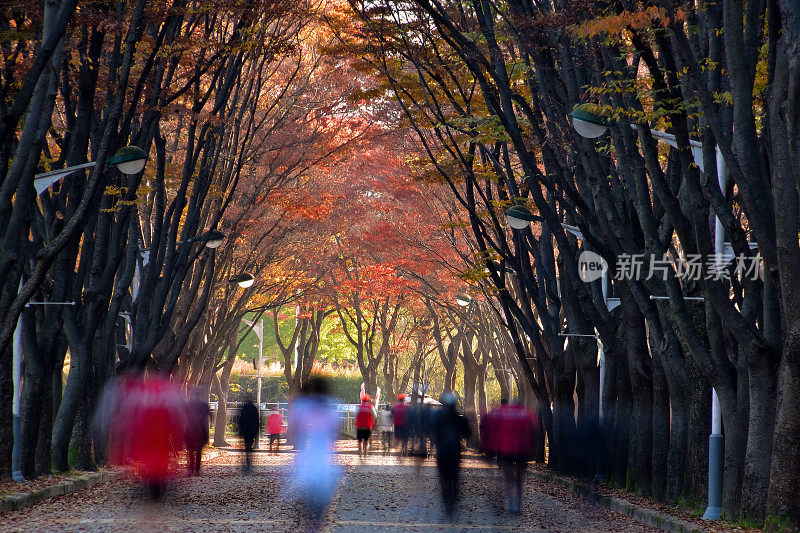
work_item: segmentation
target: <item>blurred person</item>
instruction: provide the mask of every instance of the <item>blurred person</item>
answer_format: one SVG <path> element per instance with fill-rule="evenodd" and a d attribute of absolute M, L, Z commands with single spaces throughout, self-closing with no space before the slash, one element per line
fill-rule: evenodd
<path fill-rule="evenodd" d="M 420 405 L 412 395 L 412 399 L 409 405 L 407 423 L 408 431 L 409 455 L 419 457 L 419 448 L 418 444 L 421 426 Z"/>
<path fill-rule="evenodd" d="M 374 427 L 377 416 L 369 395 L 366 394 L 362 396 L 361 403 L 357 409 L 355 420 L 356 434 L 359 452 L 359 456 L 366 457 L 368 450 L 372 431 Z"/>
<path fill-rule="evenodd" d="M 401 454 L 406 456 L 409 436 L 409 424 L 410 420 L 409 411 L 409 406 L 405 401 L 406 395 L 402 393 L 398 395 L 398 403 L 392 409 L 392 416 L 394 427 L 394 434 L 401 447 Z"/>
<path fill-rule="evenodd" d="M 269 451 L 273 453 L 278 453 L 280 446 L 280 439 L 284 432 L 285 431 L 283 418 L 276 406 L 275 408 L 271 409 L 267 418 L 267 432 L 269 439 Z"/>
<path fill-rule="evenodd" d="M 211 414 L 210 407 L 204 390 L 200 387 L 194 387 L 186 404 L 184 441 L 187 453 L 187 465 L 190 475 L 199 475 L 203 449 L 209 440 L 209 426 Z"/>
<path fill-rule="evenodd" d="M 417 437 L 419 444 L 419 450 L 418 450 L 420 457 L 425 458 L 428 456 L 428 441 L 431 435 L 433 429 L 434 419 L 434 413 L 430 404 L 425 404 L 422 398 L 417 415 Z"/>
<path fill-rule="evenodd" d="M 153 499 L 159 499 L 165 490 L 166 480 L 170 473 L 173 459 L 183 444 L 185 415 L 184 403 L 176 389 L 167 378 L 160 376 L 144 379 L 139 375 L 129 375 L 122 378 L 116 389 L 111 413 L 104 415 L 108 424 L 109 459 L 112 464 L 132 467 L 136 475 L 146 484 Z"/>
<path fill-rule="evenodd" d="M 325 377 L 312 376 L 303 395 L 294 402 L 290 409 L 288 429 L 289 437 L 297 449 L 292 470 L 294 485 L 308 516 L 310 529 L 315 532 L 321 528 L 325 511 L 334 495 L 340 478 L 340 469 L 333 461 L 333 447 L 339 432 L 339 420 L 334 401 L 328 396 L 329 386 Z"/>
<path fill-rule="evenodd" d="M 379 424 L 383 451 L 384 455 L 390 451 L 392 447 L 392 440 L 394 436 L 394 424 L 392 414 L 392 408 L 390 405 L 386 404 L 380 412 Z"/>
<path fill-rule="evenodd" d="M 534 412 L 527 408 L 518 399 L 511 406 L 504 397 L 500 406 L 492 410 L 482 421 L 481 449 L 486 453 L 497 457 L 498 465 L 502 471 L 509 512 L 513 514 L 521 514 L 522 490 L 528 462 L 533 459 L 540 429 L 538 418 Z"/>
<path fill-rule="evenodd" d="M 250 397 L 241 407 L 238 423 L 239 436 L 243 439 L 245 450 L 245 460 L 243 468 L 245 473 L 250 472 L 252 467 L 252 456 L 255 443 L 259 433 L 260 427 L 260 421 L 259 410 Z"/>
<path fill-rule="evenodd" d="M 433 419 L 432 439 L 436 449 L 436 460 L 445 512 L 448 518 L 452 520 L 458 498 L 458 479 L 461 465 L 462 441 L 471 438 L 472 431 L 466 418 L 458 412 L 456 397 L 452 392 L 445 392 L 440 399 L 442 407 Z"/>

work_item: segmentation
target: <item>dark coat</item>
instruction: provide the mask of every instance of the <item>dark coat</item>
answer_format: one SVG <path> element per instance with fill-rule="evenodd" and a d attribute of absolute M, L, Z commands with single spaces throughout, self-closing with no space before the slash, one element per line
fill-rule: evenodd
<path fill-rule="evenodd" d="M 438 461 L 456 461 L 460 460 L 462 448 L 462 440 L 467 440 L 471 438 L 472 432 L 468 420 L 454 409 L 445 406 L 440 412 L 435 415 L 433 427 L 432 436 L 436 448 Z"/>
<path fill-rule="evenodd" d="M 259 413 L 257 407 L 251 402 L 247 402 L 242 407 L 240 412 L 238 425 L 239 429 L 239 435 L 246 441 L 254 441 L 258 434 L 260 428 Z"/>
<path fill-rule="evenodd" d="M 190 400 L 186 405 L 186 420 L 185 443 L 188 450 L 198 450 L 208 443 L 209 435 L 210 408 L 208 403 L 204 401 L 194 400 Z"/>

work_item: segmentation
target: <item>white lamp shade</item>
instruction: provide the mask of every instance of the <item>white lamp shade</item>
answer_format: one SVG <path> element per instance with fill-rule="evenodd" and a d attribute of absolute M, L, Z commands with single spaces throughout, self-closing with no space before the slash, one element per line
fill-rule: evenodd
<path fill-rule="evenodd" d="M 210 239 L 206 241 L 205 245 L 207 248 L 214 249 L 218 248 L 222 244 L 224 239 L 223 238 L 220 238 L 216 239 Z"/>
<path fill-rule="evenodd" d="M 130 161 L 118 163 L 117 168 L 123 173 L 127 175 L 133 175 L 137 174 L 143 170 L 147 159 L 143 158 Z"/>
<path fill-rule="evenodd" d="M 251 278 L 244 280 L 238 282 L 238 285 L 242 288 L 247 288 L 251 287 L 254 283 L 255 279 L 251 277 Z"/>
<path fill-rule="evenodd" d="M 515 217 L 511 215 L 506 214 L 506 219 L 509 225 L 514 229 L 519 230 L 523 230 L 531 224 L 531 221 Z"/>
<path fill-rule="evenodd" d="M 585 138 L 593 139 L 602 136 L 607 130 L 607 126 L 586 121 L 576 117 L 571 117 L 573 126 L 579 135 Z"/>

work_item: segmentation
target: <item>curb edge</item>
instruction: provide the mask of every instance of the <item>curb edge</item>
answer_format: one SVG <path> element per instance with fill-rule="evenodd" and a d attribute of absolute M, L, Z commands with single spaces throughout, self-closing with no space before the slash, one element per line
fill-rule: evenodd
<path fill-rule="evenodd" d="M 629 517 L 645 525 L 660 529 L 669 533 L 704 533 L 708 530 L 700 528 L 695 525 L 665 513 L 643 507 L 626 500 L 605 496 L 599 493 L 588 484 L 576 482 L 549 473 L 531 472 L 534 477 L 544 481 L 553 482 L 577 494 L 584 496 L 605 508 Z"/>

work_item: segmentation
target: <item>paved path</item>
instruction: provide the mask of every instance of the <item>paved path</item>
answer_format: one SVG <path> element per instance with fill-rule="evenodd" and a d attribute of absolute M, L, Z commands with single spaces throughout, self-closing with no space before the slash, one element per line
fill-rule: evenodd
<path fill-rule="evenodd" d="M 437 490 L 435 467 L 429 462 L 419 465 L 410 460 L 389 456 L 374 455 L 364 460 L 349 452 L 350 443 L 341 443 L 342 453 L 336 457 L 346 468 L 341 488 L 326 517 L 326 530 L 331 532 L 402 531 L 654 531 L 551 484 L 528 479 L 522 517 L 511 516 L 504 511 L 499 476 L 495 469 L 477 460 L 468 460 L 464 468 L 462 498 L 453 523 L 444 518 Z M 62 496 L 30 508 L 0 515 L 0 531 L 150 531 L 160 533 L 190 531 L 254 532 L 301 532 L 304 528 L 304 516 L 285 495 L 288 467 L 292 456 L 288 452 L 277 457 L 258 452 L 254 474 L 242 477 L 238 467 L 239 453 L 226 453 L 205 466 L 200 477 L 173 479 L 162 502 L 148 503 L 143 491 L 131 480 L 97 486 L 71 495 Z"/>

